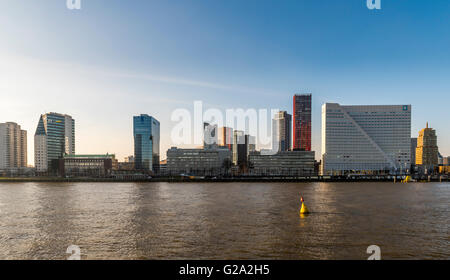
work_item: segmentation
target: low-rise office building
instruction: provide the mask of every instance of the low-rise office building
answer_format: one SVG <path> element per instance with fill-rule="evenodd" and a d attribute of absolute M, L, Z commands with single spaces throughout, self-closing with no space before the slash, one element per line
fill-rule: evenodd
<path fill-rule="evenodd" d="M 106 177 L 111 175 L 111 171 L 118 165 L 114 155 L 107 154 L 105 155 L 65 155 L 61 158 L 59 160 L 58 172 L 59 176 L 66 177 Z"/>
<path fill-rule="evenodd" d="M 253 152 L 249 154 L 250 175 L 259 176 L 312 176 L 317 175 L 315 168 L 315 151 L 303 151 L 297 150 L 295 151 L 284 151 L 274 154 L 264 154 L 260 152 Z"/>
<path fill-rule="evenodd" d="M 207 176 L 218 176 L 227 174 L 231 165 L 231 151 L 227 148 L 203 149 L 180 149 L 173 147 L 167 151 L 167 174 L 171 176 L 176 176 L 184 174 L 188 175 Z"/>
<path fill-rule="evenodd" d="M 119 161 L 117 170 L 120 171 L 131 171 L 135 170 L 134 166 L 134 162 L 120 162 Z"/>
<path fill-rule="evenodd" d="M 35 170 L 34 168 L 28 167 L 20 167 L 18 168 L 14 168 L 0 169 L 0 177 L 32 177 L 36 175 Z"/>

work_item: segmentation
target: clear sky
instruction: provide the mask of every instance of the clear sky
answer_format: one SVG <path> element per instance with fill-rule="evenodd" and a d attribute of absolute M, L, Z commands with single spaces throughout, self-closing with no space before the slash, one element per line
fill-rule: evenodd
<path fill-rule="evenodd" d="M 412 135 L 417 135 L 427 122 L 436 129 L 441 153 L 450 157 L 449 103 L 450 99 L 450 0 L 382 0 L 382 10 L 368 10 L 365 0 L 303 0 L 281 1 L 245 0 L 192 1 L 188 0 L 129 1 L 121 0 L 82 0 L 82 10 L 67 10 L 65 0 L 0 0 L 0 122 L 15 121 L 29 132 L 29 162 L 33 164 L 33 137 L 40 114 L 53 111 L 72 115 L 76 120 L 77 153 L 116 153 L 120 159 L 133 153 L 132 116 L 143 113 L 156 117 L 161 123 L 161 149 L 163 159 L 167 149 L 171 146 L 170 133 L 174 124 L 169 117 L 175 108 L 193 109 L 193 100 L 202 100 L 207 108 L 280 108 L 292 113 L 292 94 L 299 92 L 311 92 L 313 96 L 313 148 L 320 156 L 321 105 L 325 102 L 336 102 L 347 105 L 368 104 L 409 104 L 413 106 Z"/>

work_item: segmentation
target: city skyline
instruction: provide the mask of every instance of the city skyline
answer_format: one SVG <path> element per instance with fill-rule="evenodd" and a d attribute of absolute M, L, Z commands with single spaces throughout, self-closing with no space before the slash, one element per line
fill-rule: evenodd
<path fill-rule="evenodd" d="M 450 87 L 447 81 L 450 56 L 447 51 L 450 41 L 441 31 L 450 28 L 444 20 L 450 10 L 446 1 L 395 3 L 385 3 L 381 11 L 369 11 L 362 1 L 339 3 L 325 0 L 326 4 L 287 2 L 273 9 L 269 2 L 259 2 L 256 10 L 252 4 L 235 1 L 224 3 L 180 3 L 173 5 L 162 3 L 108 3 L 104 1 L 86 2 L 81 11 L 66 10 L 64 1 L 48 1 L 44 3 L 15 1 L 4 7 L 5 16 L 0 19 L 0 24 L 11 28 L 0 30 L 0 89 L 2 100 L 0 104 L 0 122 L 15 122 L 28 132 L 28 163 L 33 164 L 34 149 L 31 137 L 40 114 L 54 111 L 69 114 L 77 120 L 76 148 L 79 154 L 114 153 L 120 158 L 133 154 L 132 123 L 129 117 L 140 113 L 152 115 L 161 122 L 161 139 L 170 139 L 170 131 L 175 123 L 170 121 L 170 113 L 177 108 L 192 109 L 194 100 L 203 100 L 207 106 L 224 110 L 228 108 L 275 108 L 292 114 L 292 94 L 300 92 L 311 92 L 313 96 L 312 119 L 312 150 L 316 151 L 316 159 L 320 156 L 321 105 L 328 102 L 352 105 L 412 104 L 412 137 L 416 137 L 427 121 L 437 131 L 439 151 L 445 156 L 450 154 L 450 132 L 445 121 L 446 101 Z M 173 144 L 161 141 L 162 159 Z M 137 20 L 129 23 L 130 16 Z M 169 20 L 174 15 L 178 21 Z M 40 16 L 45 10 L 47 17 Z M 184 24 L 189 26 L 187 33 Z"/>
<path fill-rule="evenodd" d="M 218 135 L 217 131 L 224 129 L 230 129 L 231 131 L 245 133 L 234 128 L 229 128 L 225 126 L 210 125 L 210 124 L 205 122 L 203 124 L 205 132 L 203 143 L 203 148 L 207 148 L 205 143 L 210 143 L 216 146 L 223 146 L 218 142 L 224 140 L 217 137 Z M 389 108 L 403 108 L 400 110 L 404 111 L 406 107 L 410 115 L 409 120 L 411 123 L 411 105 L 342 105 L 334 103 L 326 103 L 322 105 L 322 113 L 321 122 L 320 126 L 323 134 L 324 121 L 326 121 L 326 115 L 324 115 L 324 106 L 336 105 L 346 107 L 353 108 L 357 108 L 361 107 L 361 110 L 368 110 L 366 108 L 388 108 L 382 110 L 393 110 Z M 38 145 L 39 147 L 40 142 L 35 139 L 38 135 L 43 133 L 44 126 L 43 119 L 47 119 L 47 115 L 55 116 L 58 118 L 69 118 L 72 122 L 69 127 L 66 127 L 66 133 L 73 131 L 69 133 L 75 133 L 74 122 L 72 116 L 60 113 L 50 112 L 51 113 L 42 114 L 39 120 L 34 138 L 34 146 Z M 149 121 L 155 125 L 157 125 L 157 133 L 156 131 L 157 139 L 157 145 L 160 150 L 160 142 L 166 142 L 159 139 L 160 132 L 160 123 L 153 117 L 146 114 L 141 114 L 138 116 L 133 116 L 133 134 L 134 139 L 133 154 L 122 157 L 122 158 L 126 158 L 131 156 L 136 157 L 136 123 L 137 119 L 141 119 L 145 117 L 149 118 Z M 270 121 L 272 128 L 272 134 L 271 138 L 275 141 L 274 135 L 280 133 L 279 129 L 275 123 L 275 122 L 279 122 L 279 114 L 286 114 L 290 119 L 290 115 L 285 111 L 279 111 L 273 115 Z M 77 142 L 73 134 L 69 138 L 73 140 L 69 141 L 72 148 L 64 148 L 67 155 L 68 154 L 74 154 L 74 148 Z M 408 145 L 410 145 L 413 140 L 417 138 L 413 131 L 409 137 Z M 254 138 L 254 146 L 257 150 L 261 150 L 261 147 L 257 146 L 257 137 L 250 135 L 246 135 Z M 166 160 L 166 157 L 160 157 L 161 152 L 158 150 L 156 158 L 160 158 L 160 160 Z M 323 143 L 324 139 L 322 134 L 321 139 L 321 147 L 320 151 L 322 156 L 323 150 Z M 187 145 L 172 145 L 166 152 L 173 147 L 182 148 Z M 280 143 L 272 142 L 272 149 L 276 150 L 281 149 L 281 146 L 278 148 L 273 148 L 274 143 L 277 145 L 282 145 Z M 289 127 L 289 131 L 293 131 L 294 126 L 292 123 Z M 10 123 L 15 125 L 21 128 L 19 124 L 12 122 L 7 122 L 6 124 Z M 208 135 L 213 131 L 215 132 L 210 135 L 214 135 L 215 139 L 213 139 Z M 424 129 L 421 129 L 418 133 L 419 138 Z M 408 127 L 405 127 L 408 132 L 409 129 L 413 125 L 409 124 Z M 27 138 L 27 130 L 22 130 L 26 136 Z M 110 153 L 108 152 L 105 154 L 109 154 L 118 155 L 114 152 Z M 439 153 L 441 153 L 441 151 L 438 144 L 437 146 Z M 426 124 L 426 129 L 428 129 L 429 123 L 428 121 Z M 292 143 L 293 139 L 293 135 L 291 135 L 290 140 Z M 34 157 L 36 157 L 36 147 L 34 150 L 35 152 Z M 416 152 L 411 149 L 411 154 Z M 293 146 L 289 150 L 295 150 Z M 323 160 L 321 156 L 319 156 L 319 160 Z M 437 136 L 435 141 L 438 142 L 438 138 Z M 207 138 L 211 138 L 210 140 L 206 141 Z M 235 142 L 233 139 L 231 145 Z M 28 142 L 26 138 L 24 142 Z M 159 165 L 159 161 L 155 164 Z M 312 151 L 318 152 L 313 149 Z M 62 121 L 56 121 L 57 123 Z M 153 140 L 153 134 L 151 138 Z M 199 148 L 198 146 L 193 148 Z M 412 161 L 411 164 L 415 164 Z M 64 126 L 64 121 L 62 125 Z M 411 156 L 409 154 L 408 158 Z M 66 138 L 66 142 L 68 141 Z"/>

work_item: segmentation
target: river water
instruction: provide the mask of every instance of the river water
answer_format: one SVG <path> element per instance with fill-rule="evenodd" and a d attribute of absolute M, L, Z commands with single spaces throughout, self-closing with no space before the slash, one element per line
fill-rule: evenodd
<path fill-rule="evenodd" d="M 450 183 L 418 183 L 404 184 L 382 183 L 0 183 L 0 259 L 67 259 L 66 249 L 71 245 L 80 246 L 82 259 L 362 259 L 366 259 L 370 256 L 366 251 L 369 245 L 380 246 L 382 259 L 450 259 Z M 300 194 L 304 197 L 311 214 L 301 218 L 299 214 Z"/>

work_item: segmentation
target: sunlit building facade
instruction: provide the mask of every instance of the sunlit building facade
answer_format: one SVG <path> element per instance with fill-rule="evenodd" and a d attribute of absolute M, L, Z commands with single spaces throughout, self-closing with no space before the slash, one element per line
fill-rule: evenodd
<path fill-rule="evenodd" d="M 411 163 L 411 105 L 363 106 L 343 106 L 333 103 L 323 104 L 322 111 L 322 175 L 338 175 L 354 173 L 360 174 L 403 173 L 409 171 Z"/>
<path fill-rule="evenodd" d="M 233 140 L 233 128 L 227 127 L 220 127 L 218 131 L 219 131 L 218 136 L 218 143 L 220 147 L 226 147 L 230 150 L 232 150 Z"/>
<path fill-rule="evenodd" d="M 417 138 L 411 138 L 411 166 L 415 166 L 416 162 L 416 151 L 418 140 Z"/>
<path fill-rule="evenodd" d="M 438 165 L 438 155 L 439 155 L 437 143 L 437 138 L 436 131 L 433 129 L 428 127 L 428 122 L 425 128 L 420 131 L 417 143 L 416 154 L 416 165 L 431 168 Z"/>

